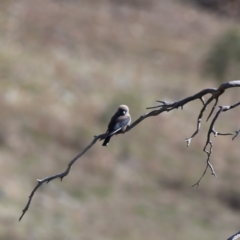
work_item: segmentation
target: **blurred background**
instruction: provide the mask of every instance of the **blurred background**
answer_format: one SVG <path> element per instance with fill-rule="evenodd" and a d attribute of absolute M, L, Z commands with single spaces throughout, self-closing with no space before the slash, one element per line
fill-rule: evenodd
<path fill-rule="evenodd" d="M 202 105 L 200 101 L 189 103 L 184 108 L 147 119 L 125 135 L 114 137 L 107 148 L 103 148 L 99 142 L 74 164 L 70 174 L 61 182 L 56 180 L 42 186 L 35 195 L 29 210 L 19 224 L 18 219 L 30 193 L 36 184 L 36 180 L 64 171 L 71 159 L 91 142 L 94 135 L 104 133 L 111 117 L 120 104 L 128 104 L 133 121 L 147 111 L 146 107 L 157 105 L 155 100 L 176 101 L 209 87 L 218 87 L 222 82 L 239 79 L 240 71 L 240 6 L 239 1 L 187 0 L 45 0 L 39 1 L 23 0 L 0 0 L 0 163 L 1 167 L 0 182 L 0 238 L 11 240 L 66 240 L 106 240 L 207 239 L 225 239 L 240 230 L 240 198 L 239 181 L 240 177 L 239 138 L 232 142 L 230 137 L 213 138 L 214 149 L 211 159 L 218 177 L 214 178 L 208 171 L 199 188 L 191 188 L 204 171 L 207 157 L 202 150 L 205 144 L 209 124 L 205 120 L 210 107 L 203 118 L 201 131 L 187 149 L 185 141 L 195 131 L 198 115 Z M 222 114 L 216 125 L 216 131 L 233 132 L 239 128 L 239 108 Z M 221 98 L 219 105 L 229 105 L 239 101 L 239 89 L 228 89 Z"/>

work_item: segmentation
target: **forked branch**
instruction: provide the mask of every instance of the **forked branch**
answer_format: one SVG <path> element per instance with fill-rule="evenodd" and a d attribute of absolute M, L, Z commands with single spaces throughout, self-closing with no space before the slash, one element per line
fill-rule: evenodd
<path fill-rule="evenodd" d="M 187 145 L 188 146 L 190 145 L 191 141 L 198 133 L 200 129 L 201 125 L 201 121 L 204 113 L 210 103 L 215 100 L 215 102 L 209 115 L 207 120 L 211 117 L 217 105 L 219 97 L 223 94 L 226 89 L 234 87 L 240 87 L 240 79 L 235 81 L 230 81 L 222 84 L 217 88 L 208 88 L 201 91 L 193 95 L 176 102 L 170 103 L 163 101 L 156 101 L 161 104 L 153 107 L 149 107 L 146 109 L 156 109 L 142 115 L 127 128 L 126 132 L 130 131 L 133 128 L 146 118 L 159 115 L 163 112 L 168 112 L 179 108 L 180 106 L 182 110 L 184 105 L 190 102 L 198 99 L 202 102 L 203 106 L 200 111 L 199 115 L 197 119 L 197 127 L 195 131 L 190 138 L 186 139 Z M 47 183 L 53 180 L 58 178 L 61 180 L 68 175 L 70 171 L 73 164 L 82 156 L 99 140 L 105 139 L 108 135 L 106 133 L 95 136 L 91 143 L 82 151 L 68 163 L 66 170 L 61 173 L 42 179 L 37 180 L 38 183 L 32 191 L 19 219 L 20 222 L 21 220 L 29 208 L 32 200 L 35 193 L 38 189 L 43 183 Z M 221 135 L 234 135 L 232 139 L 234 140 L 239 134 L 240 130 L 236 131 L 235 134 L 231 133 L 219 133 L 214 130 L 214 125 L 218 117 L 222 112 L 227 111 L 240 105 L 240 102 L 230 106 L 222 106 L 216 114 L 212 121 L 208 132 L 207 139 L 205 146 L 203 150 L 207 155 L 207 165 L 202 176 L 196 184 L 193 184 L 198 186 L 201 180 L 204 176 L 208 168 L 210 168 L 213 175 L 216 175 L 213 167 L 210 162 L 210 158 L 212 151 L 213 146 L 210 137 L 213 132 L 214 136 Z M 204 96 L 208 94 L 212 94 L 205 103 Z M 210 146 L 209 150 L 206 150 L 208 145 Z"/>

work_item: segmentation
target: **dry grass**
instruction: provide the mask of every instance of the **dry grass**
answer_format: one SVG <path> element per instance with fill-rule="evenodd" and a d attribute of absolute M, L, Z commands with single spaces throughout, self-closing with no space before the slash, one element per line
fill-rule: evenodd
<path fill-rule="evenodd" d="M 234 23 L 175 1 L 164 0 L 153 1 L 148 5 L 143 0 L 139 2 L 135 1 L 56 1 L 44 0 L 37 4 L 33 1 L 1 1 L 0 6 L 3 12 L 0 18 L 1 37 L 0 42 L 0 106 L 1 110 L 0 125 L 0 163 L 1 167 L 0 212 L 0 239 L 59 239 L 107 240 L 114 239 L 134 240 L 153 239 L 225 239 L 239 229 L 239 208 L 237 204 L 239 193 L 237 181 L 239 179 L 238 140 L 233 142 L 228 138 L 214 138 L 214 152 L 212 159 L 218 174 L 217 180 L 207 174 L 199 190 L 190 187 L 199 177 L 205 165 L 205 156 L 202 151 L 205 141 L 207 124 L 203 124 L 204 131 L 192 143 L 191 147 L 187 149 L 184 139 L 190 136 L 195 129 L 200 102 L 192 103 L 181 110 L 147 120 L 124 136 L 115 137 L 108 148 L 103 148 L 99 143 L 75 164 L 70 175 L 62 182 L 54 182 L 42 187 L 35 197 L 29 211 L 19 225 L 17 221 L 28 195 L 35 184 L 34 180 L 62 171 L 70 159 L 88 144 L 94 135 L 105 131 L 109 119 L 117 106 L 123 103 L 129 105 L 133 120 L 146 111 L 145 107 L 153 105 L 156 99 L 175 101 L 194 93 L 206 87 L 217 86 L 211 79 L 203 80 L 200 74 L 201 63 L 214 38 L 233 25 Z M 216 127 L 228 131 L 237 130 L 239 112 L 236 111 L 223 116 Z M 229 104 L 234 102 L 239 94 L 236 90 L 227 92 L 222 104 Z"/>

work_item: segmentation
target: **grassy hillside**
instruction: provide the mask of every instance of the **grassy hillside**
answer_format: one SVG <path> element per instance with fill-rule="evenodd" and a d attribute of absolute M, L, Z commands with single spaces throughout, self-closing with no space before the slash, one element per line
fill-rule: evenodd
<path fill-rule="evenodd" d="M 188 149 L 184 140 L 194 132 L 197 118 L 201 105 L 200 101 L 191 103 L 184 108 L 146 120 L 125 135 L 114 137 L 108 147 L 104 149 L 99 142 L 74 164 L 70 174 L 62 182 L 55 181 L 41 187 L 34 197 L 31 207 L 19 224 L 18 219 L 36 180 L 63 171 L 70 160 L 90 142 L 94 135 L 105 132 L 110 118 L 120 104 L 128 104 L 133 120 L 146 112 L 146 107 L 155 105 L 155 100 L 177 101 L 204 88 L 218 86 L 215 80 L 201 76 L 201 68 L 211 45 L 217 37 L 232 27 L 238 28 L 237 23 L 175 0 L 137 1 L 79 0 L 63 1 L 43 0 L 39 2 L 27 0 L 21 1 L 0 1 L 0 110 L 0 163 L 1 167 L 0 182 L 0 233 L 1 239 L 48 240 L 80 239 L 85 240 L 146 240 L 167 239 L 186 240 L 225 239 L 239 230 L 240 193 L 239 188 L 239 138 L 232 142 L 230 137 L 214 138 L 214 152 L 211 158 L 218 176 L 214 178 L 208 173 L 197 190 L 191 187 L 201 175 L 205 166 L 206 155 L 201 151 L 205 143 L 208 124 L 203 121 L 202 130 Z M 236 131 L 239 126 L 239 110 L 223 114 L 216 126 L 220 131 Z M 238 100 L 239 91 L 235 89 L 227 91 L 219 104 L 228 105 Z"/>

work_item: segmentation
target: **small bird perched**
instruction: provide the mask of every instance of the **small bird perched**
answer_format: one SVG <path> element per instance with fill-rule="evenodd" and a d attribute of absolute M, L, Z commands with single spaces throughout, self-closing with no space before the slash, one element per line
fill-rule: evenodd
<path fill-rule="evenodd" d="M 108 126 L 107 133 L 106 131 L 107 136 L 104 141 L 102 145 L 103 146 L 107 146 L 109 143 L 112 136 L 116 134 L 123 133 L 125 132 L 131 121 L 131 117 L 129 113 L 129 109 L 128 106 L 124 105 L 120 105 L 117 111 L 113 116 L 110 121 Z"/>

